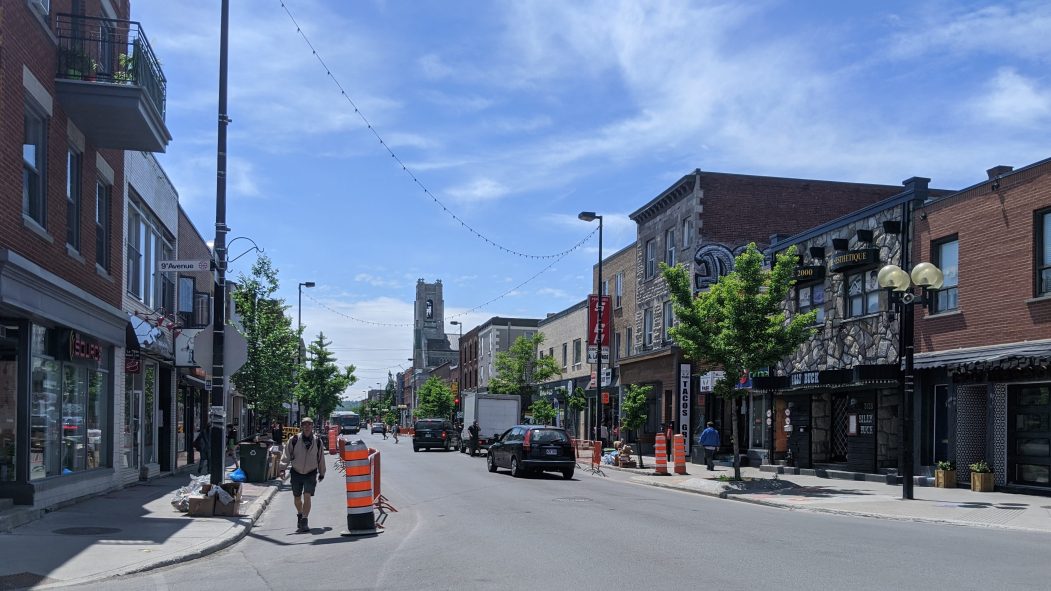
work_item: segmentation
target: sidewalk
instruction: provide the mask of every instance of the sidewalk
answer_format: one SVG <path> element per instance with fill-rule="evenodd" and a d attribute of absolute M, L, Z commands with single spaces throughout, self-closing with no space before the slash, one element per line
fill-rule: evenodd
<path fill-rule="evenodd" d="M 279 481 L 255 484 L 243 483 L 240 517 L 190 517 L 174 509 L 170 503 L 174 491 L 189 482 L 189 475 L 182 474 L 159 478 L 94 498 L 48 514 L 7 534 L 0 534 L 0 590 L 73 585 L 175 564 L 213 553 L 234 543 L 247 534 L 279 488 Z"/>
<path fill-rule="evenodd" d="M 631 469 L 602 465 L 602 470 L 613 470 L 634 473 L 629 480 L 636 483 L 674 489 L 781 508 L 878 518 L 1012 529 L 1051 533 L 1051 501 L 1049 497 L 998 492 L 977 493 L 965 488 L 946 489 L 914 486 L 914 501 L 901 500 L 902 486 L 863 481 L 842 480 L 800 475 L 777 475 L 751 467 L 742 467 L 741 472 L 746 483 L 720 482 L 719 477 L 733 477 L 733 468 L 717 465 L 715 472 L 709 472 L 704 465 L 687 463 L 687 475 L 653 476 L 654 457 L 642 456 L 647 469 Z"/>

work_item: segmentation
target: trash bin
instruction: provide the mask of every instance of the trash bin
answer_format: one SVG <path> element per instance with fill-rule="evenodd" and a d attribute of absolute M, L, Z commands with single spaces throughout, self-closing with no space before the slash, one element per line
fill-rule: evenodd
<path fill-rule="evenodd" d="M 265 482 L 267 479 L 267 464 L 269 456 L 266 443 L 243 442 L 238 445 L 240 467 L 245 474 L 247 482 Z"/>

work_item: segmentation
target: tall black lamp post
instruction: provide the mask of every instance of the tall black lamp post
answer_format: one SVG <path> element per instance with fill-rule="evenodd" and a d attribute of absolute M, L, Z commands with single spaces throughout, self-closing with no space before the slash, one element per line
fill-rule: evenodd
<path fill-rule="evenodd" d="M 450 324 L 458 327 L 459 333 L 457 345 L 458 347 L 458 368 L 457 391 L 453 400 L 458 400 L 463 387 L 462 376 L 463 378 L 463 368 L 464 358 L 462 344 L 462 321 L 452 320 Z M 459 410 L 459 406 L 457 403 L 454 408 L 454 414 L 453 419 L 455 420 L 455 415 Z"/>
<path fill-rule="evenodd" d="M 597 219 L 599 223 L 598 256 L 598 280 L 596 290 L 598 297 L 597 332 L 597 355 L 596 384 L 597 398 L 599 412 L 597 429 L 599 438 L 601 439 L 601 429 L 604 411 L 602 400 L 602 347 L 604 327 L 603 322 L 603 303 L 602 296 L 603 272 L 602 268 L 603 258 L 603 216 L 598 215 L 594 212 L 586 211 L 578 213 L 578 218 L 583 221 L 590 222 Z"/>
<path fill-rule="evenodd" d="M 297 360 L 294 387 L 298 385 L 298 375 L 302 361 L 302 351 L 303 347 L 302 332 L 302 290 L 304 287 L 311 288 L 315 287 L 315 282 L 311 281 L 298 283 L 298 306 L 297 333 L 299 340 L 297 344 Z M 301 402 L 297 402 L 297 406 L 300 420 L 302 419 L 302 409 Z M 291 403 L 290 405 L 290 414 L 291 412 Z"/>
<path fill-rule="evenodd" d="M 913 499 L 914 475 L 913 423 L 914 375 L 914 316 L 913 305 L 918 304 L 930 310 L 937 298 L 937 291 L 942 287 L 944 279 L 942 271 L 930 262 L 921 262 L 914 267 L 910 274 L 896 265 L 885 265 L 878 273 L 879 286 L 888 290 L 889 300 L 899 310 L 899 356 L 904 355 L 903 377 L 901 381 L 902 403 L 902 430 L 903 460 L 902 465 L 903 487 L 902 498 L 908 500 Z M 912 283 L 921 288 L 920 295 L 914 294 L 911 288 Z"/>

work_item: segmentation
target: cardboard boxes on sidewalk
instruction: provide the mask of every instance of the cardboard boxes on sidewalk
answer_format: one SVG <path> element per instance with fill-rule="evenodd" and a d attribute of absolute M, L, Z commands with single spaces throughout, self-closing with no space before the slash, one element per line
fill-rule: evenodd
<path fill-rule="evenodd" d="M 238 516 L 240 512 L 241 492 L 241 483 L 232 482 L 219 485 L 231 497 L 231 502 L 227 503 L 222 502 L 219 494 L 209 494 L 212 485 L 208 484 L 203 485 L 201 489 L 201 495 L 194 495 L 189 498 L 189 515 L 195 517 L 218 516 Z"/>

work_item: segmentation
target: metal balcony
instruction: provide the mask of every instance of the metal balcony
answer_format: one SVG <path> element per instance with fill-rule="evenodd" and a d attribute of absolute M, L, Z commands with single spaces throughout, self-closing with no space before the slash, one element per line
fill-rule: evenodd
<path fill-rule="evenodd" d="M 55 17 L 55 34 L 59 41 L 56 78 L 56 92 L 63 109 L 93 144 L 103 148 L 163 152 L 172 138 L 165 124 L 166 78 L 139 22 L 58 13 Z"/>

